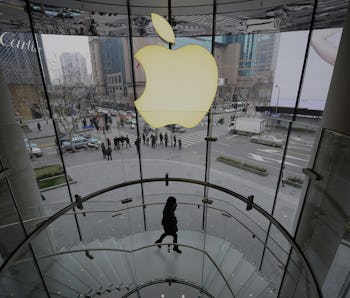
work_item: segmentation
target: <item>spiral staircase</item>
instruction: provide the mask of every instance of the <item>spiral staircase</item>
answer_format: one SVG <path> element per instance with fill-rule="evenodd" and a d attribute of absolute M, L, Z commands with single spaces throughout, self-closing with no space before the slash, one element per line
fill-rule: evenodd
<path fill-rule="evenodd" d="M 245 212 L 226 202 L 220 202 L 227 207 L 223 209 L 211 206 L 214 201 L 206 198 L 199 204 L 197 198 L 195 204 L 191 203 L 189 198 L 178 201 L 178 208 L 176 212 L 179 222 L 187 222 L 179 225 L 178 240 L 182 253 L 178 254 L 172 250 L 172 237 L 165 238 L 160 249 L 154 242 L 162 232 L 159 225 L 161 212 L 165 202 L 153 202 L 148 198 L 148 204 L 129 205 L 118 210 L 91 211 L 88 207 L 88 200 L 106 192 L 141 182 L 137 180 L 106 188 L 83 198 L 77 197 L 77 201 L 66 207 L 37 225 L 15 252 L 7 259 L 0 269 L 0 298 L 18 297 L 132 297 L 257 297 L 296 297 L 292 291 L 290 295 L 280 296 L 278 289 L 281 285 L 287 262 L 294 262 L 294 267 L 303 273 L 295 275 L 305 279 L 305 288 L 297 291 L 305 297 L 317 297 L 317 284 L 311 280 L 313 276 L 299 248 L 280 224 L 254 202 L 252 197 L 246 198 L 230 190 L 201 181 L 166 177 L 167 180 L 205 185 L 234 196 L 247 204 Z M 43 231 L 48 231 L 53 222 L 66 215 L 80 216 L 92 233 L 90 237 L 72 244 L 67 241 L 67 245 L 43 253 L 41 249 Z M 279 242 L 268 235 L 269 241 L 263 242 L 267 232 L 255 222 L 255 227 L 247 225 L 248 220 L 243 218 L 251 209 L 255 209 L 270 220 L 280 231 L 294 251 L 300 256 L 299 262 L 291 257 L 292 250 L 284 251 Z M 182 296 L 178 292 L 172 296 L 167 289 L 178 286 L 182 286 Z M 141 215 L 146 209 L 148 214 L 147 220 L 148 228 L 143 228 Z M 142 183 L 149 183 L 166 180 L 164 178 L 143 179 Z M 69 233 L 66 227 L 57 227 L 60 233 Z M 75 211 L 74 207 L 78 207 L 82 211 Z M 132 226 L 134 222 L 140 222 L 137 226 Z M 262 267 L 263 261 L 269 265 Z M 131 199 L 123 202 L 130 204 Z M 291 277 L 294 272 L 287 272 Z M 261 263 L 256 262 L 260 257 Z M 285 258 L 281 257 L 283 251 Z"/>

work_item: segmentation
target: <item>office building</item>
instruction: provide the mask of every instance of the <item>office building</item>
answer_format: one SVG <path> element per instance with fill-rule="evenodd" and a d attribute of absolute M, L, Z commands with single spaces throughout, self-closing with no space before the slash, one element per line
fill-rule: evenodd
<path fill-rule="evenodd" d="M 69 53 L 65 52 L 60 55 L 60 61 L 62 73 L 62 84 L 66 86 L 83 86 L 88 84 L 88 77 L 86 64 L 86 60 L 79 52 L 73 53 Z"/>
<path fill-rule="evenodd" d="M 99 38 L 89 37 L 89 43 L 92 65 L 94 82 L 96 86 L 96 93 L 103 96 L 107 95 L 114 99 L 128 96 L 127 95 L 125 68 L 125 59 L 123 49 L 123 39 L 110 37 L 108 38 Z"/>

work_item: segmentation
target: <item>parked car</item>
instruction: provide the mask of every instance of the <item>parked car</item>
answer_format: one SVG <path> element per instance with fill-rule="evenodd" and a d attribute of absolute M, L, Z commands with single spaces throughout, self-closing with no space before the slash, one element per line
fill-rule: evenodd
<path fill-rule="evenodd" d="M 28 155 L 31 157 L 29 158 L 38 157 L 44 156 L 43 155 L 41 148 L 37 147 L 36 144 L 30 144 L 30 146 L 28 145 L 26 145 L 26 148 Z"/>
<path fill-rule="evenodd" d="M 274 136 L 268 135 L 262 135 L 258 136 L 252 136 L 250 140 L 253 143 L 257 143 L 270 146 L 277 147 L 282 147 L 284 142 L 282 141 L 284 140 L 279 139 Z"/>
<path fill-rule="evenodd" d="M 166 126 L 168 130 L 175 132 L 181 133 L 186 131 L 185 128 L 179 125 L 168 125 Z"/>
<path fill-rule="evenodd" d="M 26 139 L 24 139 L 26 148 L 26 150 L 30 158 L 36 157 L 40 157 L 44 155 L 43 154 L 41 148 L 38 147 L 37 144 L 28 142 L 28 140 Z"/>
<path fill-rule="evenodd" d="M 88 147 L 92 148 L 99 149 L 100 145 L 101 145 L 101 141 L 95 138 L 90 137 L 90 138 L 87 139 L 87 143 Z"/>
<path fill-rule="evenodd" d="M 88 146 L 88 141 L 86 138 L 79 136 L 73 136 L 72 141 L 73 145 L 75 149 L 79 149 L 84 148 L 85 150 Z M 63 141 L 61 144 L 62 149 L 68 151 L 72 150 L 72 145 L 70 141 Z"/>

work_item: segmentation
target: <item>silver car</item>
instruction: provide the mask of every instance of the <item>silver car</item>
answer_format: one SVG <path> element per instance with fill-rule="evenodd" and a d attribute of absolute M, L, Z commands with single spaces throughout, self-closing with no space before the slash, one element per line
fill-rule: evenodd
<path fill-rule="evenodd" d="M 262 135 L 258 136 L 255 136 L 251 137 L 250 141 L 253 143 L 257 143 L 270 146 L 277 147 L 282 147 L 284 142 L 282 139 L 279 139 L 274 136 L 268 135 Z"/>

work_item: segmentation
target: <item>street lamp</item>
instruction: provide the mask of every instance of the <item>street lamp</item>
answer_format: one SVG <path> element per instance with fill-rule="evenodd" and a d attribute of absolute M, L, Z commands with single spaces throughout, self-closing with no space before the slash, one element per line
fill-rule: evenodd
<path fill-rule="evenodd" d="M 280 86 L 276 84 L 275 87 L 278 88 L 277 103 L 276 102 L 275 114 L 279 113 L 278 112 L 279 97 L 280 95 Z"/>

